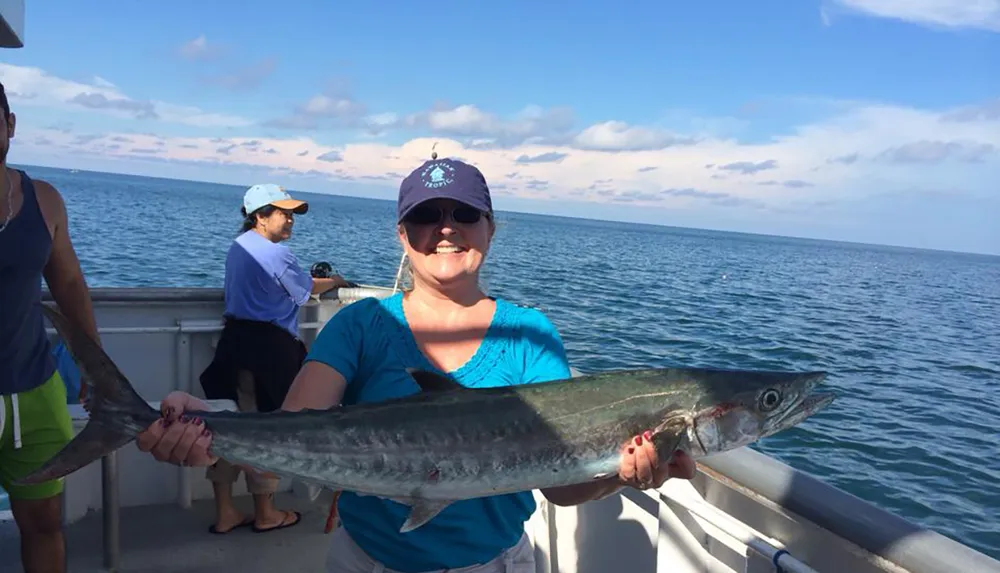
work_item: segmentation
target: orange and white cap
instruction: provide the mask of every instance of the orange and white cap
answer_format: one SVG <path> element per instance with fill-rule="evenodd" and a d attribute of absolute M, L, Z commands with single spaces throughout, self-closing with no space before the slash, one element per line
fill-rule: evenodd
<path fill-rule="evenodd" d="M 245 211 L 249 214 L 267 205 L 272 205 L 281 209 L 288 209 L 297 214 L 305 214 L 310 206 L 305 201 L 294 199 L 280 186 L 273 184 L 257 184 L 249 188 L 244 195 L 243 204 Z"/>

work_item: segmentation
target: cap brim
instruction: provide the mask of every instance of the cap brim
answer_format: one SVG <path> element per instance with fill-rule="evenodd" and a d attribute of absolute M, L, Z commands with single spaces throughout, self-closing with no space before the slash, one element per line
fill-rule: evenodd
<path fill-rule="evenodd" d="M 284 200 L 280 200 L 269 203 L 278 208 L 291 210 L 294 214 L 304 214 L 308 212 L 309 206 L 307 202 L 299 200 L 289 199 Z"/>
<path fill-rule="evenodd" d="M 442 199 L 448 199 L 479 210 L 486 213 L 490 213 L 490 210 L 481 205 L 476 205 L 468 201 L 467 197 L 461 197 L 459 193 L 439 192 L 432 196 L 425 197 L 409 206 L 399 217 L 399 223 L 403 220 L 410 211 L 422 204 L 430 201 Z"/>

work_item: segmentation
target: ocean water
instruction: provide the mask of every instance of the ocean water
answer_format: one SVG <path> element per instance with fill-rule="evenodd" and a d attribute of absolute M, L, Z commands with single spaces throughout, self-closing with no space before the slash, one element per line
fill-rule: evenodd
<path fill-rule="evenodd" d="M 560 329 L 573 364 L 584 370 L 674 365 L 830 371 L 829 384 L 841 396 L 830 408 L 796 428 L 765 440 L 754 447 L 881 507 L 1000 559 L 1000 286 L 1000 257 L 993 257 L 507 213 L 501 214 L 484 281 L 492 294 L 541 307 Z M 33 168 L 29 171 L 54 183 L 65 196 L 74 242 L 91 286 L 221 286 L 225 253 L 238 228 L 241 187 L 104 174 Z M 311 212 L 298 218 L 290 245 L 304 266 L 323 259 L 349 278 L 364 283 L 392 285 L 401 252 L 395 235 L 393 202 L 309 194 Z"/>

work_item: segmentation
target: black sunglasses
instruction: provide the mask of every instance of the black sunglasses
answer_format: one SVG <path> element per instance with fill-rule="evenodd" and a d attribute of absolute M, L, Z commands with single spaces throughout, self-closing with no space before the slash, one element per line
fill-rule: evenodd
<path fill-rule="evenodd" d="M 404 221 L 411 224 L 422 225 L 429 225 L 441 223 L 446 210 L 440 207 L 436 207 L 427 205 L 421 205 L 414 208 L 404 217 Z M 450 210 L 451 219 L 456 223 L 469 225 L 477 223 L 485 214 L 478 209 L 467 206 L 460 206 Z"/>

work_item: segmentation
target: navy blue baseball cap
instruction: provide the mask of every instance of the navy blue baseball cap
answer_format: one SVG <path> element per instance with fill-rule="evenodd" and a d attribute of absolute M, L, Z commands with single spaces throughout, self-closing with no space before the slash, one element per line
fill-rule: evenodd
<path fill-rule="evenodd" d="M 397 206 L 399 222 L 415 207 L 428 200 L 443 198 L 455 200 L 480 210 L 488 214 L 492 214 L 492 206 L 490 192 L 485 178 L 479 169 L 460 160 L 446 158 L 429 160 L 409 174 L 402 182 L 400 187 Z"/>

